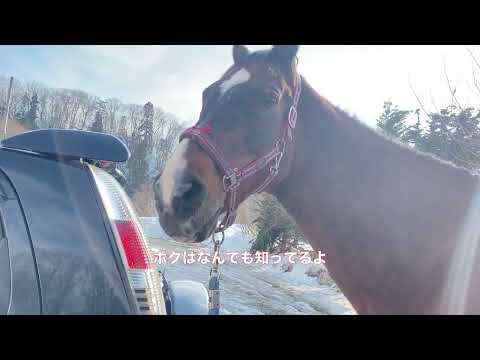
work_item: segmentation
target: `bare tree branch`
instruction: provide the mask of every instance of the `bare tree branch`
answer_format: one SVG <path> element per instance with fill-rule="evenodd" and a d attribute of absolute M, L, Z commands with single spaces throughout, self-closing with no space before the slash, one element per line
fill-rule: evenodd
<path fill-rule="evenodd" d="M 473 77 L 474 85 L 478 92 L 480 93 L 480 86 L 477 82 L 475 74 L 475 70 L 472 64 L 472 73 Z"/>
<path fill-rule="evenodd" d="M 411 83 L 410 74 L 408 76 L 408 80 L 410 88 L 412 91 L 416 99 L 422 110 L 427 116 L 430 120 L 434 120 L 431 117 L 431 116 L 426 110 L 423 104 L 420 100 Z"/>
<path fill-rule="evenodd" d="M 473 88 L 469 81 L 466 81 L 466 83 L 471 91 L 477 96 L 480 97 L 480 90 L 476 89 Z M 477 91 L 479 91 L 479 94 L 477 94 Z"/>
<path fill-rule="evenodd" d="M 440 112 L 435 103 L 431 92 L 431 88 L 429 91 L 429 92 L 431 103 L 437 113 L 441 113 Z"/>
<path fill-rule="evenodd" d="M 471 51 L 471 50 L 467 48 L 467 50 L 472 58 L 477 67 L 480 69 L 480 65 L 479 61 L 478 61 L 473 53 L 473 51 Z"/>
<path fill-rule="evenodd" d="M 444 61 L 444 72 L 449 90 L 452 96 L 452 99 L 455 100 L 455 101 L 461 110 L 463 110 L 463 108 L 459 102 L 455 95 L 456 93 L 456 89 L 452 89 L 450 81 L 448 75 L 446 67 L 445 59 Z"/>

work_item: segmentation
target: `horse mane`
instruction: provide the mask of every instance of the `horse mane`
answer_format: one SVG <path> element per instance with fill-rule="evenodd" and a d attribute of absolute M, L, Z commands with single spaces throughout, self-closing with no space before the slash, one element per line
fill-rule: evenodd
<path fill-rule="evenodd" d="M 304 91 L 316 101 L 324 108 L 330 109 L 333 114 L 335 114 L 335 118 L 345 125 L 351 132 L 356 132 L 358 136 L 373 142 L 377 142 L 381 146 L 389 146 L 401 153 L 407 152 L 415 157 L 420 161 L 439 166 L 463 176 L 468 176 L 478 180 L 479 175 L 468 169 L 452 162 L 441 158 L 433 154 L 422 151 L 407 144 L 399 139 L 384 134 L 368 125 L 357 117 L 339 106 L 334 104 L 318 93 L 302 76 Z M 320 123 L 323 119 L 317 119 Z"/>

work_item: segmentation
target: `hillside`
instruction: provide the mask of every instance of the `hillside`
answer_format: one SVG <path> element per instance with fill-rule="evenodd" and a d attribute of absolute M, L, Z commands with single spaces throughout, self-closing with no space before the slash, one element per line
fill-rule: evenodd
<path fill-rule="evenodd" d="M 5 137 L 10 137 L 15 135 L 29 131 L 31 130 L 22 125 L 15 119 L 10 119 L 8 123 L 7 132 L 7 136 Z M 2 118 L 0 121 L 0 130 L 3 135 L 3 133 L 5 123 L 5 119 Z"/>

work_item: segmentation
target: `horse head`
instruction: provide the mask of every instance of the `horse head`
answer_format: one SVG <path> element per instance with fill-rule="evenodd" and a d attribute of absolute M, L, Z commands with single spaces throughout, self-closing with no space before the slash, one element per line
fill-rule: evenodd
<path fill-rule="evenodd" d="M 277 45 L 268 50 L 250 52 L 245 46 L 235 45 L 233 49 L 233 64 L 220 79 L 203 90 L 202 109 L 197 124 L 183 133 L 173 154 L 154 183 L 155 200 L 160 223 L 168 235 L 178 241 L 189 242 L 202 242 L 214 232 L 222 231 L 233 223 L 238 205 L 253 193 L 269 190 L 278 185 L 288 175 L 291 164 L 293 135 L 296 119 L 296 109 L 300 94 L 301 80 L 296 70 L 297 45 Z"/>

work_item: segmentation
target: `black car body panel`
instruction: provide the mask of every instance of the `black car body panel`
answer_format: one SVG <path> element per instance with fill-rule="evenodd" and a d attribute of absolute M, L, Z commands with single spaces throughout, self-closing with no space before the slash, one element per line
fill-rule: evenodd
<path fill-rule="evenodd" d="M 0 198 L 0 214 L 2 230 L 2 238 L 0 246 L 0 314 L 37 314 L 41 312 L 41 302 L 38 279 L 36 269 L 34 256 L 28 230 L 22 210 L 15 191 L 10 182 L 4 173 L 0 171 L 0 192 L 2 195 Z"/>
<path fill-rule="evenodd" d="M 122 186 L 125 179 L 116 168 L 116 162 L 124 162 L 131 156 L 126 146 L 117 138 L 109 135 L 83 131 L 50 129 L 28 132 L 2 141 L 0 148 L 0 314 L 73 314 L 77 315 L 114 314 L 208 314 L 208 293 L 202 284 L 185 281 L 173 282 L 169 285 L 161 271 L 153 264 L 147 238 L 139 228 L 139 218 Z"/>
<path fill-rule="evenodd" d="M 17 198 L 16 205 L 14 201 L 10 201 L 8 206 L 12 208 L 16 206 L 24 218 L 22 226 L 18 226 L 23 219 L 14 216 L 12 211 L 3 211 L 12 271 L 12 297 L 28 299 L 21 307 L 14 301 L 16 308 L 10 309 L 9 313 L 78 314 L 130 314 L 135 313 L 122 274 L 122 269 L 112 249 L 112 244 L 92 182 L 91 176 L 85 164 L 78 160 L 60 161 L 22 151 L 0 148 L 0 169 L 7 177 Z M 25 271 L 23 275 L 17 277 L 18 271 Z M 26 276 L 29 282 L 22 284 Z"/>

